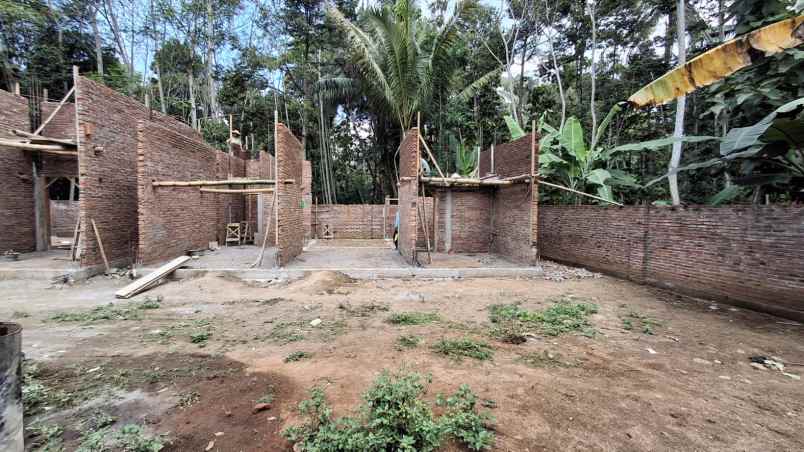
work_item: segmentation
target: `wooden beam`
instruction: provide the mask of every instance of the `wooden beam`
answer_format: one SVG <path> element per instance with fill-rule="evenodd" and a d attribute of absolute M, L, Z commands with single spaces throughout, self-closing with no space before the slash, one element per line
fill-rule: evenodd
<path fill-rule="evenodd" d="M 171 273 L 191 259 L 189 256 L 182 256 L 172 260 L 151 273 L 137 280 L 117 291 L 114 295 L 118 298 L 129 298 L 147 289 L 155 284 L 160 280 Z"/>
<path fill-rule="evenodd" d="M 45 141 L 62 144 L 69 146 L 76 146 L 75 140 L 55 138 L 47 137 L 39 135 L 35 135 L 32 133 L 16 129 L 12 129 L 11 132 L 15 135 L 22 137 L 31 139 L 37 141 Z"/>
<path fill-rule="evenodd" d="M 77 155 L 77 151 L 71 150 L 67 147 L 63 145 L 32 144 L 29 139 L 12 140 L 6 139 L 0 139 L 0 146 L 10 147 L 22 150 L 39 151 L 62 154 L 69 155 Z"/>
<path fill-rule="evenodd" d="M 77 219 L 74 231 L 72 245 L 71 244 L 70 257 L 72 261 L 76 261 L 76 252 L 78 249 L 78 242 L 80 235 L 80 214 Z"/>
<path fill-rule="evenodd" d="M 103 260 L 107 274 L 110 272 L 110 266 L 106 256 L 105 252 L 100 235 L 95 222 L 94 219 L 91 219 L 91 223 L 97 240 L 101 256 Z"/>
<path fill-rule="evenodd" d="M 212 186 L 235 185 L 275 185 L 277 180 L 269 179 L 226 179 L 224 180 L 206 180 L 184 181 L 156 181 L 152 182 L 152 187 L 189 187 Z M 284 183 L 295 183 L 295 180 L 291 179 L 287 179 L 280 182 Z"/>
<path fill-rule="evenodd" d="M 198 190 L 201 192 L 208 193 L 236 194 L 251 194 L 268 193 L 272 193 L 275 191 L 274 188 L 260 189 L 216 189 L 202 188 Z"/>
<path fill-rule="evenodd" d="M 556 184 L 553 184 L 540 179 L 538 184 L 541 184 L 556 188 L 577 194 L 585 196 L 612 204 L 622 207 L 623 204 L 613 201 L 608 200 L 604 198 L 593 195 Z"/>
<path fill-rule="evenodd" d="M 75 92 L 75 86 L 74 84 L 72 88 L 71 88 L 51 114 L 48 117 L 33 133 L 35 135 L 39 135 L 39 134 L 53 118 L 66 102 L 69 97 Z"/>

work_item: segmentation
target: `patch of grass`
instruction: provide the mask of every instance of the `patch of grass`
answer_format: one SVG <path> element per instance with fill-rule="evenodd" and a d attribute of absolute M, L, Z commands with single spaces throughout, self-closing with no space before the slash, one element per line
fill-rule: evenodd
<path fill-rule="evenodd" d="M 455 360 L 459 361 L 466 357 L 483 361 L 492 359 L 493 355 L 493 349 L 489 344 L 467 337 L 459 339 L 442 339 L 433 344 L 430 348 L 436 353 L 441 354 Z"/>
<path fill-rule="evenodd" d="M 39 424 L 25 428 L 26 438 L 26 445 L 31 446 L 34 451 L 41 452 L 61 452 L 64 450 L 63 445 L 63 428 L 55 424 Z"/>
<path fill-rule="evenodd" d="M 304 336 L 302 331 L 300 328 L 302 324 L 301 322 L 278 322 L 272 329 L 268 336 L 272 340 L 282 345 L 289 343 L 303 340 Z"/>
<path fill-rule="evenodd" d="M 142 426 L 134 424 L 130 424 L 122 427 L 117 432 L 108 427 L 96 431 L 84 436 L 82 442 L 75 451 L 78 452 L 96 452 L 115 451 L 138 452 L 160 452 L 164 447 L 164 440 L 160 437 L 155 437 L 148 435 Z"/>
<path fill-rule="evenodd" d="M 413 335 L 402 335 L 396 341 L 398 349 L 409 349 L 416 348 L 423 340 L 421 336 Z"/>
<path fill-rule="evenodd" d="M 594 331 L 591 327 L 588 317 L 598 311 L 598 307 L 594 304 L 576 301 L 574 297 L 565 295 L 557 299 L 552 299 L 554 304 L 542 310 L 536 311 L 530 311 L 523 309 L 517 304 L 498 304 L 489 306 L 489 319 L 494 325 L 491 330 L 492 336 L 504 339 L 508 337 L 518 340 L 520 335 L 527 331 L 534 330 L 549 336 L 556 336 L 566 333 L 579 331 L 586 335 L 593 335 Z"/>
<path fill-rule="evenodd" d="M 517 361 L 534 368 L 555 367 L 569 367 L 569 364 L 561 361 L 561 355 L 544 349 L 541 353 L 537 352 L 529 353 L 520 355 L 517 359 Z"/>
<path fill-rule="evenodd" d="M 265 394 L 258 399 L 257 398 L 256 403 L 264 403 L 269 404 L 273 402 L 275 398 L 275 390 L 273 386 L 269 386 Z"/>
<path fill-rule="evenodd" d="M 140 309 L 157 309 L 161 307 L 161 302 L 163 301 L 163 297 L 161 295 L 154 298 L 149 297 L 151 296 L 146 296 L 145 300 L 137 306 Z"/>
<path fill-rule="evenodd" d="M 81 428 L 88 431 L 96 431 L 109 426 L 115 423 L 117 419 L 106 412 L 101 410 L 97 410 L 90 413 L 88 416 L 81 420 Z"/>
<path fill-rule="evenodd" d="M 620 318 L 622 319 L 623 329 L 631 331 L 636 327 L 640 329 L 644 335 L 654 335 L 654 328 L 662 325 L 662 322 L 631 310 L 626 316 Z"/>
<path fill-rule="evenodd" d="M 199 345 L 199 347 L 206 347 L 208 340 L 212 337 L 212 333 L 208 331 L 197 331 L 190 334 L 190 342 Z"/>
<path fill-rule="evenodd" d="M 126 304 L 117 304 L 109 303 L 108 305 L 98 306 L 88 311 L 74 312 L 64 312 L 58 313 L 50 317 L 50 320 L 58 322 L 75 322 L 88 323 L 104 321 L 143 320 L 142 310 L 155 309 L 161 306 L 159 301 L 147 299 L 143 303 L 137 304 L 130 303 Z"/>
<path fill-rule="evenodd" d="M 322 388 L 311 389 L 311 398 L 300 403 L 299 410 L 302 416 L 306 418 L 305 423 L 284 430 L 283 435 L 304 450 L 318 450 L 337 451 L 354 450 L 435 451 L 446 441 L 453 440 L 472 450 L 488 449 L 494 444 L 494 434 L 487 427 L 493 420 L 487 412 L 479 413 L 476 409 L 478 399 L 468 386 L 464 385 L 450 397 L 438 396 L 436 403 L 444 409 L 440 417 L 435 416 L 430 405 L 421 399 L 427 389 L 420 374 L 394 374 L 384 371 L 363 396 L 364 401 L 355 417 L 334 418 Z"/>
<path fill-rule="evenodd" d="M 285 363 L 296 362 L 304 359 L 308 359 L 312 357 L 313 353 L 306 352 L 302 351 L 296 351 L 288 355 L 284 360 Z"/>
<path fill-rule="evenodd" d="M 38 414 L 48 408 L 62 408 L 71 405 L 74 401 L 74 395 L 60 389 L 55 389 L 48 386 L 40 379 L 41 375 L 41 371 L 39 364 L 26 359 L 23 363 L 22 396 L 25 416 L 32 416 Z"/>
<path fill-rule="evenodd" d="M 428 324 L 440 320 L 440 316 L 436 313 L 416 312 L 401 312 L 397 313 L 393 313 L 385 320 L 389 323 L 397 325 L 419 325 Z"/>
<path fill-rule="evenodd" d="M 371 303 L 354 307 L 348 302 L 342 302 L 338 304 L 338 308 L 345 311 L 347 313 L 352 316 L 359 317 L 369 317 L 381 311 L 389 311 L 389 306 L 384 304 Z"/>
<path fill-rule="evenodd" d="M 179 393 L 177 406 L 183 409 L 185 409 L 191 406 L 200 401 L 200 394 L 196 391 L 192 391 L 180 394 Z"/>

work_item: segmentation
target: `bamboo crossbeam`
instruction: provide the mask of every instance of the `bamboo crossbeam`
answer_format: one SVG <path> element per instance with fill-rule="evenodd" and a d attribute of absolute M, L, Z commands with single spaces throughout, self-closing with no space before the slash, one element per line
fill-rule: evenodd
<path fill-rule="evenodd" d="M 260 189 L 220 189 L 203 188 L 199 189 L 200 192 L 209 193 L 235 194 L 249 194 L 270 193 L 275 192 L 274 188 Z"/>
<path fill-rule="evenodd" d="M 501 179 L 487 180 L 471 178 L 450 178 L 428 177 L 420 177 L 420 181 L 427 184 L 441 186 L 455 186 L 459 185 L 470 186 L 501 186 L 512 185 L 520 180 L 509 180 Z"/>
<path fill-rule="evenodd" d="M 152 187 L 189 187 L 212 186 L 235 185 L 275 185 L 277 181 L 273 179 L 227 179 L 223 180 L 206 180 L 184 181 L 152 181 Z M 295 179 L 286 179 L 281 181 L 281 183 L 295 183 Z"/>
<path fill-rule="evenodd" d="M 584 196 L 616 205 L 622 207 L 623 204 L 600 197 L 593 195 L 556 184 L 549 183 L 544 181 L 540 179 L 538 184 L 541 184 L 563 190 Z"/>
<path fill-rule="evenodd" d="M 66 147 L 62 145 L 56 145 L 34 144 L 30 143 L 28 139 L 17 141 L 5 139 L 0 139 L 0 146 L 6 146 L 24 150 L 41 151 L 60 151 L 68 153 L 77 154 L 75 150 L 70 150 Z"/>

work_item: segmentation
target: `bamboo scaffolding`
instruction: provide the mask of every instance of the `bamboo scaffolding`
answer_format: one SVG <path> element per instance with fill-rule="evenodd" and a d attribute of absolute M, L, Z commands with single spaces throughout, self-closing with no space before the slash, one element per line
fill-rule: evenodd
<path fill-rule="evenodd" d="M 273 179 L 228 179 L 224 180 L 205 180 L 183 181 L 156 181 L 152 182 L 152 187 L 187 187 L 210 186 L 237 185 L 274 185 L 278 182 Z M 287 184 L 291 184 L 295 183 L 295 179 L 286 179 L 279 182 Z"/>
<path fill-rule="evenodd" d="M 208 193 L 235 194 L 253 194 L 268 193 L 272 193 L 276 190 L 274 188 L 260 189 L 218 189 L 202 188 L 198 190 L 201 192 Z"/>

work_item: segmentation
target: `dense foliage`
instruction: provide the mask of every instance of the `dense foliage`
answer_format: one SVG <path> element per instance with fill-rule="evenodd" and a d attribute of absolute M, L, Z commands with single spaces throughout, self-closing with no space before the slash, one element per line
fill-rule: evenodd
<path fill-rule="evenodd" d="M 72 66 L 122 92 L 150 102 L 153 107 L 199 128 L 209 143 L 225 148 L 230 116 L 249 150 L 272 149 L 274 111 L 302 140 L 307 158 L 313 162 L 315 196 L 320 202 L 373 203 L 395 194 L 399 142 L 403 130 L 418 123 L 443 172 L 470 175 L 476 168 L 476 149 L 511 140 L 510 125 L 529 133 L 534 126 L 542 137 L 541 173 L 545 180 L 624 203 L 662 202 L 671 198 L 665 181 L 648 184 L 668 173 L 670 141 L 632 150 L 621 145 L 665 138 L 674 133 L 675 104 L 639 109 L 620 108 L 616 105 L 678 64 L 677 18 L 682 17 L 688 59 L 734 37 L 802 12 L 804 2 L 793 0 L 684 0 L 684 15 L 679 17 L 678 0 L 507 0 L 502 2 L 427 0 L 332 0 L 0 0 L 0 85 L 7 90 L 20 81 L 24 93 L 36 87 L 47 88 L 51 99 L 59 99 L 70 87 Z M 804 49 L 798 47 L 767 57 L 754 55 L 752 66 L 687 96 L 683 128 L 685 136 L 725 138 L 732 129 L 754 125 L 780 107 L 804 96 Z M 714 165 L 694 165 L 723 157 L 719 140 L 685 140 L 678 181 L 681 198 L 686 203 L 790 201 L 801 195 L 804 146 L 795 136 L 781 155 L 776 147 Z M 546 203 L 598 202 L 543 185 L 539 194 Z M 801 108 L 781 113 L 779 118 L 801 126 Z"/>

